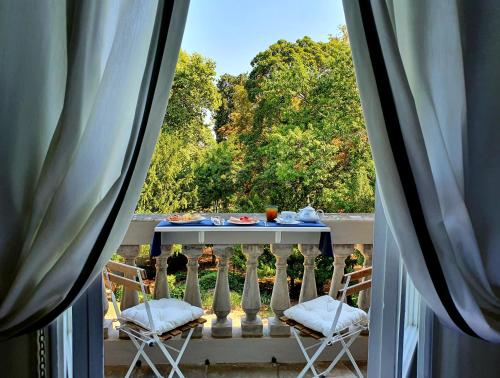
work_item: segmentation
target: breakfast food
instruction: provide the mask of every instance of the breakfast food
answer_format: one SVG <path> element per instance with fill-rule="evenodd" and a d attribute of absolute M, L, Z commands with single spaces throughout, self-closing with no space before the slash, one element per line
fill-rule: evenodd
<path fill-rule="evenodd" d="M 168 217 L 167 220 L 173 222 L 183 222 L 196 221 L 202 218 L 203 217 L 199 214 L 192 214 L 189 213 L 185 214 L 175 214 Z"/>
<path fill-rule="evenodd" d="M 258 222 L 258 219 L 253 217 L 246 216 L 242 216 L 238 218 L 234 217 L 232 217 L 228 220 L 232 223 L 241 224 L 253 224 Z"/>

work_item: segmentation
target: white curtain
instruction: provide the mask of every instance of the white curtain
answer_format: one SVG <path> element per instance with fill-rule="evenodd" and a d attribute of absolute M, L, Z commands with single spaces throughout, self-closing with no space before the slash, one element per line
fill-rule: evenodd
<path fill-rule="evenodd" d="M 99 273 L 103 265 L 121 242 L 135 207 L 161 126 L 176 63 L 188 8 L 189 0 L 155 1 L 110 0 L 106 1 L 12 1 L 0 1 L 0 278 L 0 338 L 6 338 L 44 326 L 62 312 Z"/>
<path fill-rule="evenodd" d="M 500 96 L 500 8 L 497 1 L 447 0 L 343 0 L 359 88 L 376 167 L 378 185 L 386 218 L 412 280 L 429 306 L 442 322 L 469 335 L 491 342 L 500 343 L 500 225 L 498 191 L 500 183 Z"/>

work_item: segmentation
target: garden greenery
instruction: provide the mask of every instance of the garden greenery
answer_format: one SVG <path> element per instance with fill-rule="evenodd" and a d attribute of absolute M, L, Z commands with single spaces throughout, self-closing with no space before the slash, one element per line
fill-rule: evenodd
<path fill-rule="evenodd" d="M 261 212 L 271 203 L 282 209 L 296 210 L 310 203 L 326 212 L 373 212 L 375 173 L 364 123 L 347 34 L 342 28 L 341 33 L 325 42 L 316 42 L 307 36 L 292 43 L 281 39 L 255 56 L 251 63 L 252 71 L 238 75 L 225 74 L 216 78 L 216 62 L 197 53 L 191 54 L 181 51 L 163 125 L 136 211 L 140 213 L 163 213 L 191 211 L 224 212 Z M 232 258 L 233 272 L 230 276 L 231 290 L 242 292 L 245 259 L 238 248 Z M 290 278 L 292 296 L 299 289 L 303 258 L 296 250 L 289 260 L 288 274 Z M 259 278 L 274 276 L 274 258 L 267 248 L 259 260 Z M 318 259 L 317 281 L 319 290 L 332 273 L 332 258 L 322 258 Z M 204 302 L 209 300 L 209 290 L 215 286 L 216 272 L 199 275 Z M 184 287 L 168 280 L 174 296 L 182 297 Z M 271 295 L 264 290 L 264 297 Z"/>
<path fill-rule="evenodd" d="M 315 42 L 308 37 L 292 42 L 280 40 L 253 58 L 251 72 L 235 76 L 225 74 L 216 79 L 215 62 L 198 54 L 181 52 L 162 129 L 137 208 L 138 213 L 165 213 L 182 211 L 261 212 L 271 203 L 282 209 L 296 210 L 310 203 L 326 212 L 372 212 L 374 205 L 374 169 L 363 118 L 347 36 L 342 34 L 325 42 Z"/>

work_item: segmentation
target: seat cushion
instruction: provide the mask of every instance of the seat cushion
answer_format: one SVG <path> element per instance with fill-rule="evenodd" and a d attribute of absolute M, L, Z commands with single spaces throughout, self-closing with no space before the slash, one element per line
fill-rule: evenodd
<path fill-rule="evenodd" d="M 313 330 L 321 333 L 326 336 L 331 327 L 338 307 L 341 302 L 328 295 L 324 295 L 315 299 L 295 305 L 284 311 L 285 316 Z M 368 321 L 367 313 L 358 308 L 352 307 L 344 303 L 334 332 L 339 332 L 350 326 L 359 324 L 366 325 Z"/>
<path fill-rule="evenodd" d="M 189 322 L 200 318 L 203 314 L 203 310 L 200 308 L 178 299 L 161 299 L 157 300 L 150 300 L 149 303 L 156 332 L 160 334 L 170 331 Z M 120 319 L 134 323 L 146 329 L 150 329 L 149 322 L 146 310 L 145 304 L 142 303 L 135 306 L 128 308 L 121 312 Z"/>

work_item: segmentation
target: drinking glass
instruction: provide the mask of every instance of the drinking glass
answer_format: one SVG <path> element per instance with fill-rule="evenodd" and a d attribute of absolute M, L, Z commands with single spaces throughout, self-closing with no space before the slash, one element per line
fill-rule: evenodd
<path fill-rule="evenodd" d="M 271 205 L 266 207 L 266 218 L 267 222 L 269 222 L 273 221 L 277 218 L 278 214 L 278 207 L 276 206 L 271 206 Z"/>

